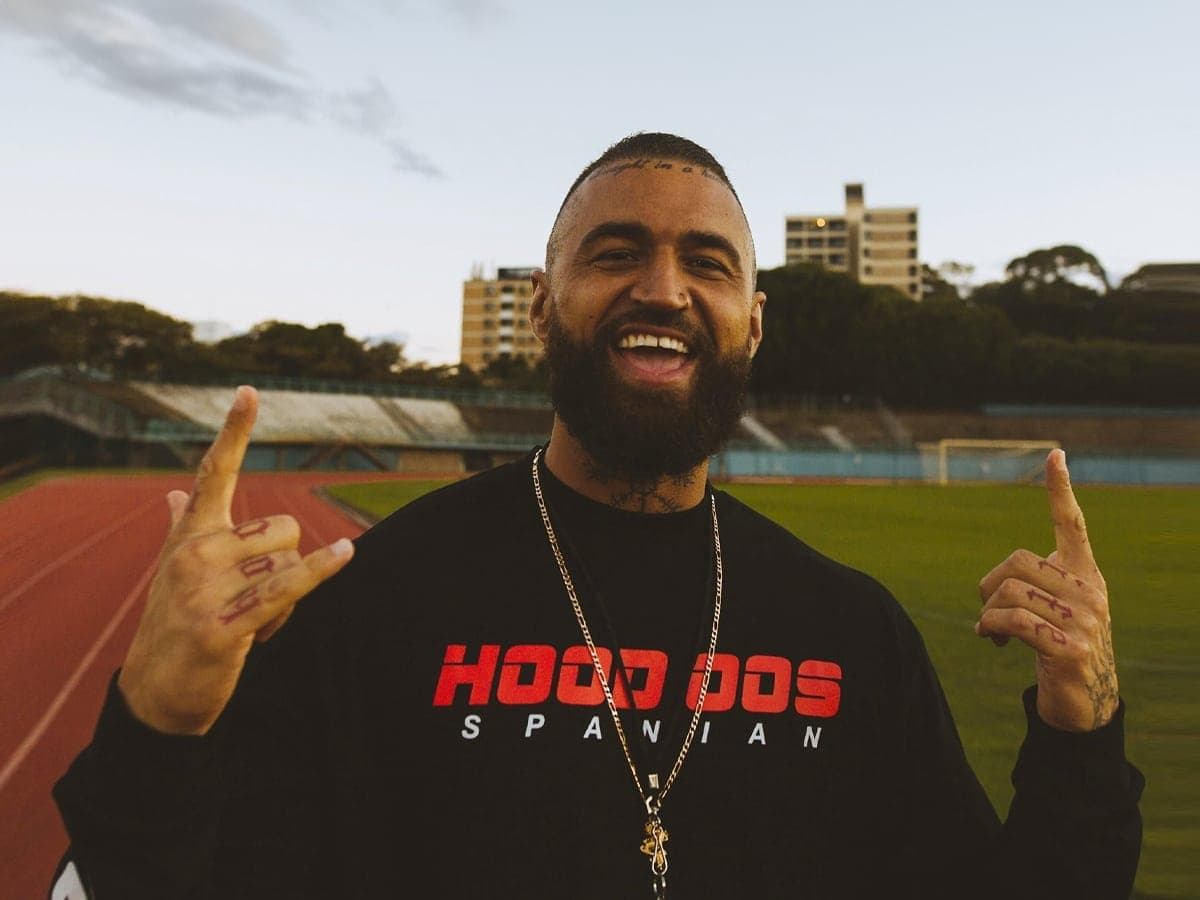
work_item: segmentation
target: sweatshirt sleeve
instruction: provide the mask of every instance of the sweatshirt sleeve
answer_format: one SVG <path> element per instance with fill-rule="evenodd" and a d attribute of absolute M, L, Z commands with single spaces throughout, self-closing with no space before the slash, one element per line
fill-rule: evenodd
<path fill-rule="evenodd" d="M 144 725 L 129 712 L 113 674 L 91 743 L 80 753 L 52 791 L 71 842 L 52 887 L 52 897 L 77 897 L 81 888 L 90 900 L 106 897 L 199 897 L 211 863 L 219 814 L 221 724 L 202 737 L 164 735 Z"/>
<path fill-rule="evenodd" d="M 1028 728 L 1011 778 L 1016 791 L 1005 819 L 999 817 L 970 766 L 936 674 L 921 645 L 906 707 L 910 736 L 901 765 L 908 771 L 894 776 L 909 787 L 902 800 L 911 810 L 902 824 L 897 866 L 916 897 L 958 897 L 1078 900 L 1129 900 L 1140 855 L 1142 824 L 1138 803 L 1145 782 L 1140 772 L 1126 760 L 1124 749 L 1124 701 L 1110 724 L 1089 733 L 1069 733 L 1047 726 L 1036 713 L 1036 685 L 1022 693 Z"/>
<path fill-rule="evenodd" d="M 1043 724 L 1036 711 L 1037 688 L 1033 685 L 1022 694 L 1028 729 L 1011 778 L 1016 791 L 1004 826 L 1005 852 L 1031 862 L 1030 869 L 1052 889 L 1026 883 L 1026 896 L 1046 896 L 1127 899 L 1132 891 L 1142 843 L 1142 821 L 1138 804 L 1145 782 L 1141 772 L 1126 760 L 1124 749 L 1124 699 L 1109 724 L 1088 733 L 1068 733 Z"/>
<path fill-rule="evenodd" d="M 53 794 L 71 842 L 55 882 L 77 878 L 85 894 L 62 893 L 63 898 L 94 900 L 160 898 L 179 900 L 235 900 L 278 896 L 304 900 L 335 896 L 333 864 L 321 850 L 330 843 L 324 733 L 312 709 L 317 701 L 310 654 L 299 630 L 290 625 L 274 638 L 252 650 L 232 701 L 209 733 L 202 737 L 165 735 L 142 724 L 128 709 L 113 677 L 92 739 L 53 788 Z"/>

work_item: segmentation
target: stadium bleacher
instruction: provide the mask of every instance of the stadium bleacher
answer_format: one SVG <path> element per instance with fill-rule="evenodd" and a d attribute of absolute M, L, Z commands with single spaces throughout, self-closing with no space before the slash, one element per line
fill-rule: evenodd
<path fill-rule="evenodd" d="M 471 471 L 524 452 L 547 438 L 554 416 L 546 396 L 498 391 L 459 391 L 374 383 L 352 384 L 271 377 L 258 379 L 260 409 L 248 465 L 259 468 L 373 468 L 391 471 Z M 995 407 L 971 411 L 892 410 L 881 405 L 813 402 L 771 404 L 751 402 L 745 419 L 724 449 L 744 455 L 724 458 L 722 473 L 733 476 L 741 458 L 756 471 L 782 471 L 784 454 L 802 453 L 804 471 L 867 473 L 871 465 L 901 477 L 930 446 L 945 438 L 1005 441 L 1057 441 L 1070 452 L 1117 456 L 1170 456 L 1171 464 L 1200 467 L 1200 409 Z M 192 465 L 223 421 L 236 382 L 203 385 L 115 379 L 104 374 L 71 368 L 38 370 L 0 381 L 0 417 L 8 437 L 20 437 L 10 456 L 17 460 L 54 443 L 71 449 L 63 458 L 72 464 L 101 459 L 112 465 Z"/>
<path fill-rule="evenodd" d="M 857 448 L 888 448 L 911 447 L 949 437 L 1003 440 L 1057 440 L 1065 446 L 1095 451 L 1200 450 L 1200 410 L 1169 415 L 1160 410 L 1053 410 L 1006 408 L 1002 411 L 954 412 L 910 410 L 851 410 L 809 411 L 794 409 L 757 407 L 753 415 L 793 448 L 828 447 L 838 444 L 828 436 L 832 428 Z"/>
<path fill-rule="evenodd" d="M 445 400 L 381 397 L 350 394 L 313 393 L 289 390 L 265 389 L 260 391 L 259 412 L 255 430 L 255 440 L 269 443 L 352 442 L 370 445 L 393 445 L 466 440 L 473 434 L 455 405 Z M 132 382 L 131 386 L 180 418 L 215 431 L 223 420 L 230 401 L 228 388 L 140 382 Z"/>

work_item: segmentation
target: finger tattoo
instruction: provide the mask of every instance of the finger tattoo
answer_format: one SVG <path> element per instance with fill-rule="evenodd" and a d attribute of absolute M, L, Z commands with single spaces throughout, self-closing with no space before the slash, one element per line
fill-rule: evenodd
<path fill-rule="evenodd" d="M 260 605 L 261 601 L 257 586 L 251 586 L 237 595 L 227 606 L 225 611 L 218 616 L 219 621 L 226 625 Z"/>
<path fill-rule="evenodd" d="M 275 562 L 269 555 L 262 555 L 245 560 L 238 566 L 245 577 L 250 578 L 261 574 L 274 572 Z"/>
<path fill-rule="evenodd" d="M 1070 607 L 1060 602 L 1057 598 L 1034 589 L 1028 589 L 1027 594 L 1030 600 L 1039 599 L 1045 601 L 1051 610 L 1058 611 L 1063 619 L 1074 617 Z"/>
<path fill-rule="evenodd" d="M 1040 635 L 1042 629 L 1048 629 L 1050 633 L 1050 637 L 1055 643 L 1062 644 L 1066 644 L 1066 637 L 1064 633 L 1058 629 L 1048 624 L 1039 622 L 1035 624 L 1035 635 Z"/>
<path fill-rule="evenodd" d="M 268 530 L 270 524 L 268 520 L 266 518 L 253 520 L 240 524 L 232 529 L 233 533 L 240 539 L 244 540 L 252 536 L 260 535 L 264 533 Z"/>
<path fill-rule="evenodd" d="M 1067 571 L 1063 568 L 1056 565 L 1044 559 L 1040 559 L 1037 564 L 1040 570 L 1041 569 L 1049 568 L 1058 573 L 1060 577 L 1067 578 Z"/>

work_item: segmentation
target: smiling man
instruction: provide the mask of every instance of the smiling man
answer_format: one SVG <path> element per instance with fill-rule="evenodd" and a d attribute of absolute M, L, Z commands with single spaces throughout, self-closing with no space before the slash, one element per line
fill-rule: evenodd
<path fill-rule="evenodd" d="M 566 197 L 548 241 L 545 271 L 535 272 L 531 322 L 545 346 L 556 418 L 546 458 L 550 469 L 594 499 L 647 513 L 694 507 L 704 496 L 706 462 L 737 426 L 752 358 L 761 342 L 764 294 L 755 291 L 755 254 L 746 217 L 719 163 L 684 140 L 660 135 L 655 155 L 627 159 L 622 148 L 585 170 Z"/>
<path fill-rule="evenodd" d="M 1046 458 L 1050 556 L 1019 549 L 982 576 L 978 636 L 1024 642 L 1036 653 L 1035 680 L 1023 697 L 1028 728 L 1013 774 L 1016 797 L 1002 822 L 971 771 L 922 638 L 896 599 L 874 579 L 831 560 L 709 483 L 708 458 L 734 430 L 764 322 L 750 229 L 726 173 L 705 149 L 672 134 L 633 134 L 583 170 L 564 200 L 533 283 L 532 324 L 545 345 L 556 416 L 548 442 L 523 458 L 421 497 L 363 534 L 300 557 L 296 521 L 281 515 L 234 524 L 230 501 L 258 408 L 255 391 L 242 387 L 190 493 L 168 495 L 172 525 L 137 633 L 113 681 L 94 737 L 54 790 L 71 840 L 52 898 L 380 898 L 430 893 L 449 898 L 941 898 L 1129 898 L 1141 844 L 1141 775 L 1125 758 L 1108 597 L 1060 451 Z"/>

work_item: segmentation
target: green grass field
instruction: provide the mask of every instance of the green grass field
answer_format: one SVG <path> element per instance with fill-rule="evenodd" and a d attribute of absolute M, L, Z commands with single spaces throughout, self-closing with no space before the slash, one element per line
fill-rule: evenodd
<path fill-rule="evenodd" d="M 727 484 L 721 487 L 785 526 L 819 550 L 875 576 L 893 591 L 923 632 L 955 714 L 969 757 L 998 809 L 1006 812 L 1012 793 L 1008 778 L 1024 729 L 1019 693 L 1033 680 L 1031 652 L 1015 641 L 1002 649 L 973 635 L 980 577 L 1018 546 L 1047 554 L 1054 546 L 1044 490 L 1030 486 L 987 486 Z M 1077 489 L 1097 558 L 1109 584 L 1119 676 L 1127 708 L 1127 753 L 1148 779 L 1142 805 L 1146 834 L 1135 894 L 1138 898 L 1200 898 L 1200 659 L 1200 605 L 1194 601 L 1200 580 L 1200 491 L 1083 486 Z M 331 489 L 339 498 L 378 518 L 444 482 L 408 481 L 341 485 Z"/>
<path fill-rule="evenodd" d="M 161 470 L 118 468 L 107 469 L 103 468 L 87 469 L 68 468 L 60 469 L 49 468 L 36 470 L 12 479 L 0 483 L 0 501 L 16 494 L 38 483 L 58 477 L 77 477 L 81 475 L 117 475 L 152 474 L 161 472 Z"/>

